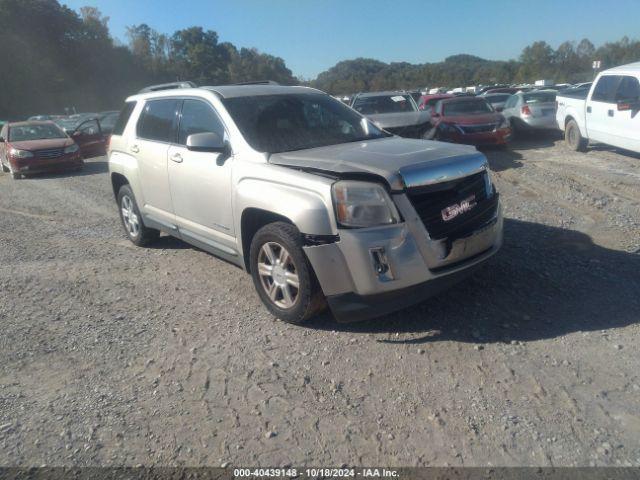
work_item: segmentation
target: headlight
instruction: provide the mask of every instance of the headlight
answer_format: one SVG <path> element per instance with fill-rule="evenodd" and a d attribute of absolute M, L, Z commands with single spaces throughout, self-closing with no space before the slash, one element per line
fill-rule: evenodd
<path fill-rule="evenodd" d="M 337 220 L 341 226 L 349 228 L 361 228 L 398 223 L 400 219 L 397 209 L 385 189 L 380 184 L 358 181 L 338 181 L 333 186 L 332 191 Z"/>
<path fill-rule="evenodd" d="M 74 144 L 71 145 L 65 148 L 64 151 L 65 154 L 75 153 L 75 152 L 79 151 L 79 149 L 78 145 L 74 143 Z"/>
<path fill-rule="evenodd" d="M 25 150 L 15 149 L 17 148 L 12 148 L 9 153 L 10 156 L 16 158 L 24 159 L 25 158 L 29 158 L 33 157 L 33 153 L 29 151 Z"/>

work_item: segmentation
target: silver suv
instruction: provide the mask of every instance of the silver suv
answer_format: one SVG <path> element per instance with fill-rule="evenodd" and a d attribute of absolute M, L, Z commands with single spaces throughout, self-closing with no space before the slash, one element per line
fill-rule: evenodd
<path fill-rule="evenodd" d="M 132 243 L 142 246 L 158 238 L 161 230 L 250 271 L 256 290 L 268 310 L 286 322 L 302 323 L 328 304 L 338 321 L 354 321 L 378 316 L 418 302 L 460 279 L 495 253 L 501 247 L 503 223 L 499 197 L 492 184 L 486 158 L 473 147 L 397 137 L 381 129 L 344 104 L 315 89 L 262 84 L 194 88 L 183 84 L 151 88 L 127 99 L 110 141 L 109 156 L 110 177 L 125 230 Z"/>

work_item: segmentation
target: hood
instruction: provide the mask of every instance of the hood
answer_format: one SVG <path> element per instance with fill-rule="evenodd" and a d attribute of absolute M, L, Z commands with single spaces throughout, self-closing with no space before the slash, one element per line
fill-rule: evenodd
<path fill-rule="evenodd" d="M 415 140 L 395 137 L 374 140 L 342 144 L 292 152 L 286 152 L 270 155 L 269 162 L 277 165 L 333 173 L 340 175 L 357 174 L 368 174 L 383 178 L 394 191 L 401 191 L 408 187 L 416 187 L 451 180 L 472 174 L 488 168 L 487 160 L 475 147 L 423 140 Z"/>
<path fill-rule="evenodd" d="M 368 119 L 381 128 L 394 128 L 418 125 L 428 122 L 430 119 L 430 112 L 426 110 L 425 111 L 421 111 L 397 113 L 377 114 L 367 115 Z"/>
<path fill-rule="evenodd" d="M 477 125 L 493 123 L 499 123 L 502 119 L 502 115 L 497 112 L 492 113 L 482 114 L 468 115 L 464 115 L 448 116 L 442 117 L 442 120 L 448 123 L 453 123 L 463 125 Z"/>
<path fill-rule="evenodd" d="M 64 148 L 73 144 L 73 140 L 67 137 L 68 138 L 49 139 L 18 141 L 17 142 L 9 141 L 9 144 L 14 148 L 22 150 L 35 151 L 49 149 Z"/>

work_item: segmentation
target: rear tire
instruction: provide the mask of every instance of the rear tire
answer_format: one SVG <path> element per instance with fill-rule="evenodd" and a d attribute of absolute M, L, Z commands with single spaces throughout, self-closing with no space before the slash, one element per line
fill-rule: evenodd
<path fill-rule="evenodd" d="M 127 236 L 131 242 L 138 246 L 144 246 L 158 239 L 161 233 L 158 230 L 149 228 L 144 225 L 135 197 L 129 185 L 123 185 L 118 192 L 117 201 L 120 213 L 120 217 Z"/>
<path fill-rule="evenodd" d="M 283 222 L 275 222 L 265 226 L 256 233 L 252 240 L 250 252 L 250 266 L 254 285 L 263 303 L 274 316 L 288 323 L 300 325 L 324 309 L 325 300 L 314 273 L 302 249 L 302 237 L 296 226 Z"/>
<path fill-rule="evenodd" d="M 565 128 L 565 143 L 571 150 L 575 151 L 584 152 L 587 146 L 587 140 L 583 138 L 580 132 L 578 124 L 575 120 L 569 120 Z"/>

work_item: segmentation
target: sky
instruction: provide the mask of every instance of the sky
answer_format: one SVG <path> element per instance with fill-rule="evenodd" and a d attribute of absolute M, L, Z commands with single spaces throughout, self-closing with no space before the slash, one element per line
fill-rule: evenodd
<path fill-rule="evenodd" d="M 361 57 L 374 58 L 385 62 L 402 61 L 413 63 L 438 62 L 451 55 L 465 53 L 495 60 L 516 59 L 524 47 L 538 40 L 544 40 L 555 48 L 564 41 L 589 38 L 597 47 L 605 42 L 618 40 L 626 35 L 632 38 L 640 38 L 640 0 L 415 0 L 123 0 L 58 0 L 75 10 L 85 5 L 98 7 L 110 20 L 109 25 L 113 36 L 125 42 L 126 26 L 144 23 L 161 32 L 170 34 L 179 29 L 197 25 L 218 32 L 220 41 L 228 41 L 239 47 L 254 47 L 263 52 L 282 57 L 295 76 L 312 79 L 339 61 Z"/>

